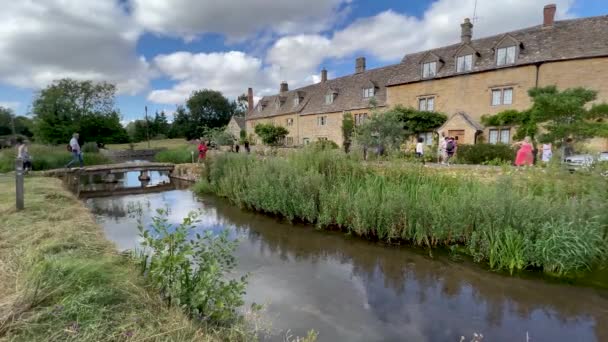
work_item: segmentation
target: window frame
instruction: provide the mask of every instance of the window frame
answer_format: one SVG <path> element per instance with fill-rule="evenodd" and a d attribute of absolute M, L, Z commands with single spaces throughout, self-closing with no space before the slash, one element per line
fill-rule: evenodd
<path fill-rule="evenodd" d="M 495 58 L 496 66 L 506 66 L 515 64 L 517 59 L 517 46 L 515 45 L 508 45 L 510 46 L 501 47 L 496 49 L 496 56 Z M 508 52 L 512 52 L 511 56 L 512 60 L 509 59 L 510 54 Z M 501 53 L 504 53 L 503 57 L 505 58 L 501 58 Z"/>
<path fill-rule="evenodd" d="M 299 97 L 295 97 L 293 101 L 293 106 L 295 107 L 299 105 L 300 103 L 300 99 Z"/>
<path fill-rule="evenodd" d="M 434 142 L 433 139 L 434 132 L 430 131 L 426 132 L 422 132 L 418 133 L 418 137 L 419 139 L 422 138 L 423 140 L 423 144 L 426 146 L 432 146 Z"/>
<path fill-rule="evenodd" d="M 431 112 L 435 111 L 435 96 L 422 96 L 418 98 L 418 110 L 421 111 Z M 429 100 L 431 100 L 430 102 L 432 103 L 432 107 L 433 108 L 429 109 Z M 421 103 L 424 103 L 424 109 L 421 108 Z"/>
<path fill-rule="evenodd" d="M 363 88 L 363 98 L 370 98 L 375 96 L 375 87 L 370 87 L 366 88 Z"/>
<path fill-rule="evenodd" d="M 334 100 L 334 94 L 330 93 L 331 94 L 326 94 L 325 97 L 325 104 L 332 104 Z"/>
<path fill-rule="evenodd" d="M 309 145 L 310 143 L 310 138 L 306 137 L 305 137 L 302 139 L 303 145 Z"/>
<path fill-rule="evenodd" d="M 363 124 L 367 120 L 368 116 L 368 113 L 355 113 L 354 116 L 355 126 L 359 126 Z"/>
<path fill-rule="evenodd" d="M 286 126 L 293 126 L 293 118 L 286 118 Z"/>
<path fill-rule="evenodd" d="M 493 145 L 500 144 L 510 144 L 511 140 L 511 128 L 497 127 L 495 128 L 490 128 L 488 132 L 488 143 Z M 495 139 L 493 142 L 492 136 L 494 132 L 495 134 Z M 506 133 L 507 137 L 506 142 L 504 138 L 504 133 Z"/>
<path fill-rule="evenodd" d="M 514 97 L 514 87 L 512 86 L 507 86 L 509 87 L 492 88 L 490 93 L 491 95 L 490 103 L 492 107 L 503 106 L 508 106 L 513 105 Z M 505 104 L 505 94 L 507 91 L 510 93 L 509 102 Z M 494 96 L 497 92 L 499 95 L 498 99 L 498 103 L 495 103 L 495 96 Z"/>
<path fill-rule="evenodd" d="M 317 116 L 317 126 L 327 126 L 327 116 L 323 115 L 321 116 Z"/>
<path fill-rule="evenodd" d="M 473 54 L 467 54 L 465 55 L 461 55 L 456 57 L 456 72 L 458 73 L 462 73 L 472 71 L 473 63 Z M 470 61 L 467 69 L 467 59 L 468 57 Z M 462 63 L 463 69 L 460 69 L 461 64 L 460 61 L 462 59 L 463 65 Z"/>
<path fill-rule="evenodd" d="M 428 79 L 436 77 L 437 73 L 437 61 L 429 61 L 431 62 L 426 62 L 422 64 L 422 78 L 424 79 Z M 431 73 L 431 69 L 433 70 L 432 75 Z M 433 66 L 433 68 L 430 67 Z"/>

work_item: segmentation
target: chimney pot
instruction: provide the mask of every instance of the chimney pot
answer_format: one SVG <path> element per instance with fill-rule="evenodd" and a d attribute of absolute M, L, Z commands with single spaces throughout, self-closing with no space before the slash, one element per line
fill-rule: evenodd
<path fill-rule="evenodd" d="M 554 4 L 549 4 L 544 7 L 543 14 L 544 17 L 543 24 L 544 27 L 549 27 L 553 26 L 555 17 L 556 9 L 556 5 Z"/>
<path fill-rule="evenodd" d="M 473 25 L 470 20 L 469 18 L 465 18 L 464 22 L 461 25 L 461 42 L 463 43 L 470 44 L 470 43 L 472 39 L 472 33 Z"/>
<path fill-rule="evenodd" d="M 361 73 L 363 73 L 366 69 L 366 61 L 365 57 L 359 57 L 356 60 L 355 74 Z"/>
<path fill-rule="evenodd" d="M 288 83 L 284 81 L 280 84 L 280 93 L 283 93 L 288 91 Z"/>
<path fill-rule="evenodd" d="M 325 83 L 327 80 L 327 71 L 324 67 L 324 69 L 322 69 L 321 74 L 321 83 Z"/>
<path fill-rule="evenodd" d="M 250 113 L 253 109 L 253 102 L 254 104 L 253 96 L 253 91 L 251 87 L 249 88 L 248 89 L 248 93 L 247 97 L 248 103 L 248 110 Z"/>

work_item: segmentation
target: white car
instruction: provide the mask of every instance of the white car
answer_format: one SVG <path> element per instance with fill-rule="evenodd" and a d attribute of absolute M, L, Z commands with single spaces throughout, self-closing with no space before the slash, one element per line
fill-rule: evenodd
<path fill-rule="evenodd" d="M 586 169 L 592 167 L 595 163 L 602 162 L 608 162 L 608 152 L 602 152 L 596 156 L 589 154 L 581 154 L 573 155 L 566 157 L 564 161 L 568 168 L 568 169 L 572 171 L 583 168 Z"/>

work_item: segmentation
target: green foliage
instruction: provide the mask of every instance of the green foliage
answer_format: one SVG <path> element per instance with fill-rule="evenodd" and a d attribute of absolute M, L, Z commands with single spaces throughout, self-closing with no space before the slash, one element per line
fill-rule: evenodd
<path fill-rule="evenodd" d="M 0 106 L 0 136 L 14 135 L 19 135 L 32 138 L 33 134 L 32 132 L 33 128 L 33 121 L 29 118 L 22 116 L 16 116 L 11 109 Z"/>
<path fill-rule="evenodd" d="M 70 79 L 62 79 L 53 83 L 39 92 L 34 100 L 32 109 L 35 119 L 35 136 L 42 142 L 54 144 L 63 144 L 68 142 L 74 132 L 80 132 L 82 138 L 86 141 L 94 141 L 102 143 L 123 143 L 128 142 L 128 137 L 120 122 L 120 117 L 114 106 L 116 88 L 113 84 L 105 83 L 94 83 L 90 81 L 78 81 Z"/>
<path fill-rule="evenodd" d="M 211 130 L 205 134 L 205 137 L 216 143 L 217 145 L 222 146 L 230 146 L 234 144 L 236 140 L 224 127 L 220 127 Z"/>
<path fill-rule="evenodd" d="M 223 127 L 227 125 L 235 110 L 235 103 L 232 103 L 218 91 L 206 89 L 193 92 L 186 102 L 188 110 L 187 121 L 187 125 L 184 132 L 187 139 L 197 138 L 204 135 L 203 129 Z"/>
<path fill-rule="evenodd" d="M 608 118 L 608 104 L 604 103 L 594 105 L 588 109 L 587 104 L 595 100 L 597 95 L 596 91 L 583 88 L 569 88 L 560 92 L 554 85 L 542 88 L 534 88 L 529 90 L 529 95 L 534 103 L 530 109 L 520 112 L 513 110 L 504 111 L 495 115 L 483 115 L 482 122 L 487 126 L 510 126 L 515 125 L 519 126 L 515 138 L 520 139 L 526 136 L 534 137 L 539 131 L 539 127 L 543 126 L 544 132 L 538 137 L 541 142 L 561 143 L 567 138 L 584 139 L 599 136 L 608 137 L 608 124 L 604 119 Z"/>
<path fill-rule="evenodd" d="M 171 127 L 169 131 L 168 138 L 185 138 L 191 127 L 189 127 L 190 123 L 190 117 L 186 110 L 184 106 L 179 105 L 176 109 Z"/>
<path fill-rule="evenodd" d="M 395 111 L 387 111 L 389 112 L 381 113 L 373 112 L 369 118 L 362 124 L 356 127 L 356 141 L 363 146 L 375 147 L 381 146 L 391 148 L 397 148 L 409 133 L 404 129 L 403 124 L 400 119 L 400 114 Z"/>
<path fill-rule="evenodd" d="M 99 152 L 99 148 L 96 142 L 86 142 L 81 148 L 83 153 L 97 153 Z"/>
<path fill-rule="evenodd" d="M 31 145 L 29 148 L 29 153 L 31 157 L 32 166 L 33 170 L 46 170 L 60 168 L 64 167 L 72 158 L 72 154 L 67 151 L 64 146 Z M 0 172 L 8 172 L 14 170 L 15 167 L 16 149 L 13 148 L 0 151 Z M 83 153 L 84 161 L 85 165 L 90 165 L 109 164 L 111 161 L 106 157 L 99 153 Z"/>
<path fill-rule="evenodd" d="M 312 149 L 316 151 L 328 150 L 333 149 L 338 149 L 339 147 L 336 143 L 330 140 L 318 140 L 308 145 L 307 148 Z"/>
<path fill-rule="evenodd" d="M 352 143 L 352 138 L 355 128 L 355 122 L 352 113 L 348 112 L 343 113 L 342 127 L 341 125 L 343 140 L 343 144 L 345 153 L 349 153 L 350 147 Z"/>
<path fill-rule="evenodd" d="M 534 170 L 501 176 L 494 182 L 482 182 L 467 176 L 454 177 L 435 173 L 422 168 L 404 168 L 400 165 L 384 164 L 380 172 L 363 165 L 354 155 L 346 155 L 333 150 L 317 151 L 305 149 L 282 158 L 261 159 L 235 154 L 217 156 L 210 159 L 200 191 L 212 192 L 246 208 L 313 223 L 322 228 L 340 228 L 349 233 L 389 242 L 396 241 L 431 248 L 446 246 L 462 246 L 476 261 L 489 264 L 492 268 L 514 271 L 531 268 L 540 268 L 549 273 L 566 274 L 587 270 L 600 264 L 608 257 L 605 222 L 608 222 L 608 204 L 605 200 L 608 183 L 598 175 L 573 175 L 552 169 Z"/>
<path fill-rule="evenodd" d="M 459 162 L 467 164 L 478 164 L 499 163 L 511 163 L 514 161 L 516 152 L 510 145 L 502 144 L 492 144 L 478 143 L 480 144 L 468 145 L 458 145 L 457 156 Z"/>
<path fill-rule="evenodd" d="M 169 149 L 161 151 L 155 154 L 154 160 L 157 162 L 171 163 L 178 164 L 188 163 L 192 163 L 194 158 L 195 163 L 198 157 L 198 153 L 194 147 L 189 148 L 181 148 Z"/>
<path fill-rule="evenodd" d="M 255 133 L 261 138 L 263 143 L 267 145 L 277 145 L 281 144 L 284 138 L 289 132 L 287 129 L 281 126 L 276 126 L 273 124 L 269 123 L 267 124 L 257 124 L 255 127 Z"/>
<path fill-rule="evenodd" d="M 143 249 L 140 262 L 143 272 L 171 305 L 182 308 L 191 316 L 211 324 L 223 326 L 235 323 L 239 318 L 237 310 L 244 302 L 243 297 L 247 283 L 246 276 L 236 279 L 227 280 L 226 276 L 236 268 L 236 259 L 233 255 L 238 242 L 230 240 L 226 229 L 215 237 L 210 230 L 201 235 L 194 232 L 198 221 L 197 213 L 190 213 L 179 226 L 169 224 L 167 210 L 157 210 L 157 216 L 152 217 L 152 223 L 148 230 L 140 221 L 139 228 Z"/>
<path fill-rule="evenodd" d="M 397 116 L 402 123 L 405 130 L 414 133 L 419 133 L 432 131 L 444 124 L 447 120 L 447 116 L 445 114 L 431 111 L 422 111 L 414 109 L 414 108 L 397 105 L 389 111 L 395 112 Z"/>

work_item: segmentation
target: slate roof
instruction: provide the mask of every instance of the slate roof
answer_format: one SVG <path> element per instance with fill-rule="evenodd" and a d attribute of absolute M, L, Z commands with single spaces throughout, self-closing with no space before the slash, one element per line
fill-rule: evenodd
<path fill-rule="evenodd" d="M 484 38 L 472 40 L 469 46 L 478 53 L 472 70 L 466 73 L 487 71 L 502 68 L 532 64 L 543 62 L 603 56 L 608 56 L 608 15 L 571 20 L 555 21 L 553 27 L 545 27 L 541 25 Z M 437 75 L 433 79 L 458 75 L 455 64 L 458 51 L 464 44 L 460 43 L 430 50 L 409 54 L 403 58 L 398 71 L 389 81 L 387 86 L 391 86 L 415 82 L 423 80 L 421 70 L 422 60 L 431 60 L 435 54 L 444 62 L 438 65 Z M 496 66 L 495 57 L 495 48 L 506 39 L 513 39 L 519 47 L 519 53 L 514 64 L 503 66 Z"/>
<path fill-rule="evenodd" d="M 247 129 L 246 128 L 246 118 L 244 117 L 237 117 L 233 116 L 232 118 L 237 124 L 241 130 Z"/>
<path fill-rule="evenodd" d="M 363 98 L 363 88 L 375 87 L 375 97 L 377 106 L 381 107 L 386 104 L 386 84 L 391 76 L 398 70 L 399 64 L 368 70 L 361 73 L 349 75 L 329 80 L 279 94 L 264 97 L 260 99 L 253 111 L 249 112 L 247 119 L 261 118 L 296 113 L 302 115 L 345 111 L 366 108 L 370 108 L 369 98 Z M 336 92 L 336 96 L 332 104 L 325 104 L 325 95 L 331 92 Z M 294 107 L 293 100 L 297 95 L 301 96 L 299 105 Z M 258 106 L 263 106 L 262 110 L 258 112 Z"/>

